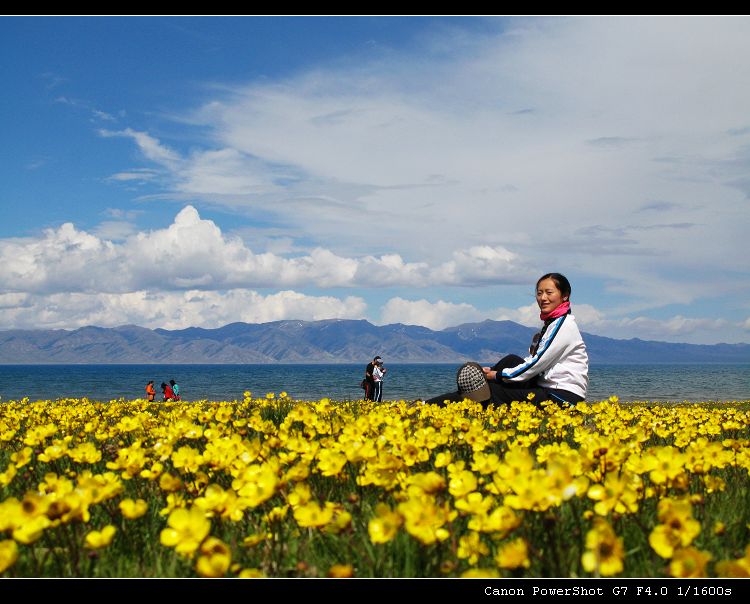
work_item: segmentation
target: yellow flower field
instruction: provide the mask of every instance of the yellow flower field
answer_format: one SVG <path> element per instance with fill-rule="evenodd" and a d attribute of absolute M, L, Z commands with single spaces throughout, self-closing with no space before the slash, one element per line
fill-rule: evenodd
<path fill-rule="evenodd" d="M 486 410 L 469 400 L 442 408 L 398 402 L 295 401 L 283 394 L 254 398 L 248 391 L 243 401 L 150 403 L 143 400 L 99 402 L 72 399 L 0 402 L 0 576 L 169 577 L 750 577 L 750 507 L 747 501 L 750 465 L 750 401 L 694 404 L 619 403 L 616 398 L 562 409 L 550 403 L 525 401 Z"/>

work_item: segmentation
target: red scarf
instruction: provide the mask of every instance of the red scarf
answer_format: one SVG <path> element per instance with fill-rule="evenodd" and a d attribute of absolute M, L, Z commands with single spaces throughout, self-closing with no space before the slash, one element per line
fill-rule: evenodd
<path fill-rule="evenodd" d="M 559 305 L 553 310 L 547 313 L 543 312 L 540 313 L 540 319 L 545 322 L 559 317 L 564 315 L 570 312 L 570 301 L 565 301 Z"/>

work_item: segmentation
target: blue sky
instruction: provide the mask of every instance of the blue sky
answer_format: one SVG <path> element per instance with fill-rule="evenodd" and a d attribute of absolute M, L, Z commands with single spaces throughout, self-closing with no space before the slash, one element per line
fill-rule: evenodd
<path fill-rule="evenodd" d="M 511 319 L 531 326 L 539 323 L 532 292 L 537 277 L 548 270 L 566 273 L 573 285 L 573 309 L 584 331 L 610 336 L 704 343 L 750 341 L 750 282 L 746 251 L 750 182 L 750 18 L 637 18 L 28 18 L 0 17 L 2 151 L 0 158 L 0 329 L 137 325 L 171 328 L 286 319 L 365 318 L 377 324 L 401 322 L 437 328 L 486 319 Z"/>

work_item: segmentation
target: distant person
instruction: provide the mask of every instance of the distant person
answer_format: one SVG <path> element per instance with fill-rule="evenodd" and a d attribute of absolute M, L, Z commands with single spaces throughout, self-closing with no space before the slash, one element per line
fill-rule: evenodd
<path fill-rule="evenodd" d="M 161 387 L 163 394 L 163 401 L 174 401 L 174 393 L 170 385 L 163 382 L 161 385 Z"/>
<path fill-rule="evenodd" d="M 458 391 L 428 399 L 426 403 L 442 405 L 446 401 L 456 402 L 468 398 L 486 405 L 526 400 L 529 394 L 533 394 L 535 402 L 550 400 L 562 404 L 573 404 L 585 400 L 588 383 L 588 358 L 585 345 L 570 307 L 571 286 L 567 278 L 558 273 L 548 273 L 539 279 L 536 286 L 536 300 L 541 312 L 542 328 L 534 337 L 527 357 L 522 358 L 516 355 L 506 355 L 492 367 L 482 367 L 475 363 L 467 363 L 460 368 L 457 377 Z"/>
<path fill-rule="evenodd" d="M 173 378 L 169 383 L 173 392 L 175 402 L 176 401 L 180 401 L 181 399 L 180 393 L 179 386 L 175 381 Z"/>
<path fill-rule="evenodd" d="M 145 390 L 147 395 L 148 401 L 153 402 L 155 399 L 156 392 L 154 386 L 154 381 L 152 380 L 147 383 Z"/>
<path fill-rule="evenodd" d="M 374 388 L 375 390 L 374 383 L 375 383 L 373 373 L 374 369 L 377 365 L 378 361 L 381 360 L 381 356 L 375 356 L 372 361 L 366 366 L 365 375 L 365 400 L 374 400 L 373 398 Z"/>
<path fill-rule="evenodd" d="M 382 359 L 379 356 L 373 368 L 373 383 L 374 387 L 372 396 L 372 400 L 376 402 L 382 402 L 382 394 L 383 380 L 388 368 L 384 368 Z"/>

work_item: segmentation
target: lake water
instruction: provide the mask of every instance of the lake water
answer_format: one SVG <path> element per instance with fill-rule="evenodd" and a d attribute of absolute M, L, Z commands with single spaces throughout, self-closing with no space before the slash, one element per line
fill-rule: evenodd
<path fill-rule="evenodd" d="M 325 397 L 335 400 L 359 399 L 363 392 L 359 387 L 364 371 L 364 363 L 360 365 L 44 365 L 0 365 L 0 401 L 15 400 L 28 397 L 32 400 L 87 397 L 92 400 L 130 399 L 143 397 L 146 382 L 154 379 L 158 399 L 161 393 L 158 385 L 173 378 L 180 386 L 183 400 L 240 400 L 248 389 L 256 396 L 285 391 L 293 398 L 303 400 L 318 400 Z M 705 401 L 750 400 L 750 365 L 666 365 L 594 365 L 590 368 L 588 401 L 602 400 L 616 394 L 622 400 Z M 427 398 L 455 390 L 455 375 L 458 365 L 389 364 L 383 391 L 385 400 Z"/>

